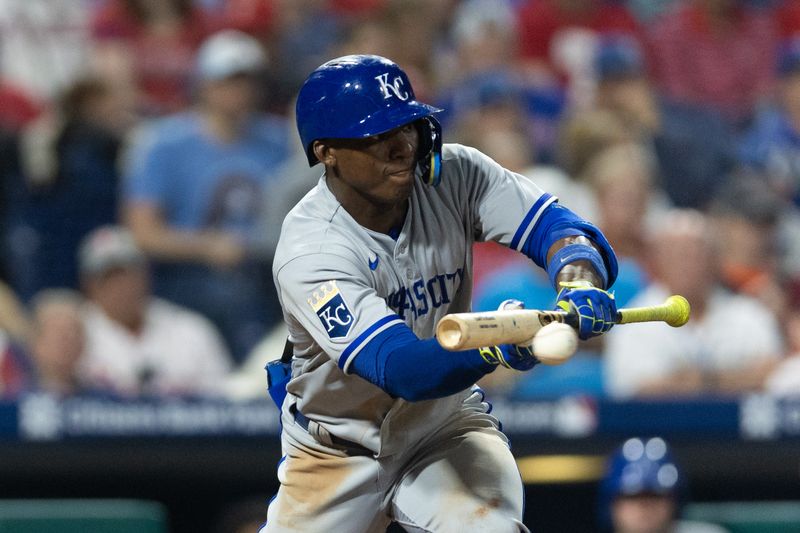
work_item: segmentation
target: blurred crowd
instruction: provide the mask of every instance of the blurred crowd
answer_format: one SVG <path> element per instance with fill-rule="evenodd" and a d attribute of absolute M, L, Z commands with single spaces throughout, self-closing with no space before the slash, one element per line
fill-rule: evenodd
<path fill-rule="evenodd" d="M 559 197 L 561 203 L 600 225 L 620 257 L 620 275 L 614 289 L 619 307 L 652 305 L 677 292 L 690 300 L 693 318 L 681 329 L 655 324 L 624 326 L 586 344 L 568 364 L 521 374 L 495 372 L 482 385 L 516 399 L 581 393 L 618 399 L 730 395 L 759 391 L 782 395 L 800 393 L 800 0 L 0 0 L 0 398 L 38 390 L 64 395 L 264 397 L 263 364 L 281 353 L 286 333 L 271 276 L 271 259 L 284 215 L 318 180 L 322 170 L 308 167 L 293 124 L 293 98 L 306 75 L 325 60 L 351 53 L 374 53 L 394 59 L 410 75 L 419 99 L 442 107 L 445 141 L 470 144 Z M 475 246 L 475 310 L 490 310 L 508 297 L 523 300 L 528 308 L 553 308 L 555 294 L 544 275 L 528 259 L 488 242 Z"/>

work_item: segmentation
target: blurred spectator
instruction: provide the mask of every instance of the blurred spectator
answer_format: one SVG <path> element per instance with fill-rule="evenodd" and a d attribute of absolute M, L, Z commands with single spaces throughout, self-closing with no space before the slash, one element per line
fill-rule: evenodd
<path fill-rule="evenodd" d="M 224 397 L 232 401 L 248 401 L 264 399 L 265 390 L 265 365 L 270 361 L 278 359 L 282 356 L 285 347 L 288 334 L 288 326 L 282 321 L 271 329 L 253 349 L 245 360 L 232 372 L 227 376 L 222 385 Z"/>
<path fill-rule="evenodd" d="M 521 58 L 526 69 L 536 77 L 552 77 L 567 81 L 572 104 L 582 109 L 589 104 L 588 97 L 591 91 L 591 54 L 598 37 L 610 33 L 638 36 L 640 29 L 636 20 L 623 3 L 605 0 L 528 0 L 519 8 L 518 17 Z"/>
<path fill-rule="evenodd" d="M 378 12 L 356 23 L 347 24 L 343 29 L 341 36 L 334 45 L 330 57 L 338 57 L 356 54 L 373 54 L 385 56 L 389 54 L 391 36 L 386 26 L 386 20 Z"/>
<path fill-rule="evenodd" d="M 280 108 L 284 108 L 297 92 L 308 74 L 321 64 L 335 56 L 330 53 L 331 49 L 340 41 L 343 30 L 342 18 L 333 10 L 327 0 L 276 0 L 279 16 L 274 38 L 274 64 L 271 69 L 274 74 L 274 78 L 280 81 L 271 97 L 277 100 Z"/>
<path fill-rule="evenodd" d="M 443 73 L 438 73 L 437 82 L 439 93 L 436 97 L 444 107 L 439 119 L 444 124 L 477 105 L 482 105 L 489 98 L 503 95 L 504 90 L 518 89 L 519 84 L 515 77 L 516 37 L 515 16 L 512 8 L 507 2 L 492 0 L 468 0 L 461 3 L 453 14 L 448 36 L 452 50 L 446 48 L 440 55 L 440 61 L 450 61 Z"/>
<path fill-rule="evenodd" d="M 225 29 L 233 29 L 248 33 L 266 44 L 275 28 L 279 15 L 276 4 L 280 0 L 194 0 L 194 4 L 202 8 L 209 22 L 212 31 L 219 31 Z"/>
<path fill-rule="evenodd" d="M 10 283 L 10 262 L 8 250 L 9 240 L 8 230 L 12 208 L 11 199 L 14 195 L 17 183 L 21 181 L 19 157 L 19 135 L 0 126 L 0 280 Z"/>
<path fill-rule="evenodd" d="M 634 133 L 629 131 L 629 127 L 618 114 L 608 109 L 599 107 L 584 111 L 568 110 L 568 114 L 563 118 L 559 134 L 557 154 L 557 163 L 565 171 L 567 175 L 577 180 L 583 176 L 587 165 L 590 160 L 603 150 L 616 144 L 633 140 Z M 584 191 L 581 195 L 591 195 L 590 191 L 583 184 Z"/>
<path fill-rule="evenodd" d="M 649 24 L 655 20 L 674 5 L 678 0 L 627 0 L 626 3 L 631 12 L 641 24 L 645 25 Z"/>
<path fill-rule="evenodd" d="M 776 64 L 777 76 L 776 97 L 773 105 L 763 109 L 758 113 L 751 128 L 743 137 L 740 153 L 742 161 L 746 166 L 765 174 L 769 184 L 782 196 L 800 205 L 800 36 L 784 43 L 780 50 Z"/>
<path fill-rule="evenodd" d="M 722 280 L 731 289 L 757 298 L 780 319 L 790 357 L 780 362 L 766 378 L 765 390 L 770 393 L 784 395 L 800 394 L 800 311 L 798 307 L 797 270 L 793 257 L 798 254 L 798 240 L 791 238 L 791 231 L 798 231 L 798 212 L 767 186 L 761 176 L 751 176 L 746 174 L 739 177 L 713 201 L 711 212 L 719 243 Z"/>
<path fill-rule="evenodd" d="M 459 3 L 453 15 L 450 36 L 456 49 L 459 73 L 468 77 L 476 73 L 509 70 L 514 67 L 514 60 L 518 53 L 517 48 L 518 42 L 515 13 L 511 4 L 502 0 L 467 0 Z"/>
<path fill-rule="evenodd" d="M 273 257 L 280 235 L 281 229 L 284 219 L 289 212 L 319 181 L 323 173 L 317 166 L 309 167 L 307 156 L 300 142 L 294 142 L 289 145 L 289 154 L 273 174 L 277 177 L 266 184 L 263 196 L 263 205 L 261 209 L 259 227 L 255 232 L 257 236 L 254 246 L 258 248 L 258 253 L 269 258 Z M 295 102 L 293 101 L 287 112 L 287 121 L 292 124 L 295 120 Z M 282 320 L 278 321 L 283 324 Z"/>
<path fill-rule="evenodd" d="M 32 371 L 32 365 L 23 347 L 18 344 L 13 342 L 5 332 L 0 331 L 0 399 L 14 398 L 24 391 L 28 389 Z"/>
<path fill-rule="evenodd" d="M 24 349 L 30 339 L 31 327 L 30 321 L 26 311 L 9 287 L 0 281 L 0 397 L 14 397 L 28 386 L 32 370 L 30 361 Z"/>
<path fill-rule="evenodd" d="M 87 72 L 89 49 L 88 26 L 92 2 L 81 0 L 0 0 L 0 78 L 33 101 L 44 104 L 62 92 L 80 76 Z M 6 109 L 2 113 L 21 113 L 21 109 L 13 111 Z"/>
<path fill-rule="evenodd" d="M 27 344 L 30 338 L 31 328 L 30 321 L 25 308 L 10 287 L 4 283 L 0 282 L 0 330 L 6 333 L 11 339 L 21 344 Z"/>
<path fill-rule="evenodd" d="M 453 131 L 450 135 L 453 141 L 465 144 L 479 143 L 482 147 L 494 150 L 490 155 L 496 160 L 502 160 L 510 165 L 513 170 L 519 172 L 534 164 L 535 153 L 527 134 L 527 127 L 520 93 L 510 80 L 499 80 L 496 76 L 493 81 L 484 80 L 485 94 L 477 96 L 469 106 L 463 106 L 451 127 Z M 497 142 L 498 137 L 511 143 L 511 147 L 506 148 L 502 142 Z"/>
<path fill-rule="evenodd" d="M 786 333 L 789 357 L 780 362 L 766 378 L 764 385 L 765 392 L 772 395 L 781 396 L 800 397 L 800 308 L 794 307 L 788 310 L 782 318 L 784 329 Z"/>
<path fill-rule="evenodd" d="M 614 328 L 605 336 L 605 374 L 608 393 L 617 398 L 711 394 L 732 394 L 759 389 L 765 376 L 783 353 L 783 340 L 775 316 L 753 297 L 732 293 L 720 285 L 717 241 L 705 216 L 691 210 L 677 210 L 669 213 L 650 237 L 649 266 L 654 281 L 631 302 L 629 306 L 645 306 L 661 304 L 670 294 L 680 294 L 686 297 L 692 308 L 690 321 L 681 328 L 671 328 L 662 323 L 643 323 Z"/>
<path fill-rule="evenodd" d="M 91 25 L 95 68 L 102 77 L 118 88 L 124 88 L 137 103 L 140 111 L 146 115 L 161 115 L 182 109 L 189 104 L 189 90 L 194 56 L 203 39 L 209 34 L 209 22 L 203 11 L 190 0 L 108 0 L 95 12 Z"/>
<path fill-rule="evenodd" d="M 25 162 L 24 169 L 25 182 L 16 194 L 19 205 L 15 206 L 15 231 L 24 231 L 31 236 L 24 240 L 14 240 L 10 252 L 15 261 L 27 266 L 18 270 L 15 285 L 25 300 L 38 290 L 48 287 L 62 287 L 79 288 L 75 252 L 82 238 L 94 228 L 117 221 L 118 214 L 119 156 L 124 137 L 133 124 L 133 114 L 108 83 L 97 78 L 85 78 L 78 81 L 66 91 L 59 103 L 56 115 L 44 118 L 26 131 L 23 137 Z"/>
<path fill-rule="evenodd" d="M 81 316 L 81 307 L 83 300 L 79 293 L 70 289 L 46 289 L 36 294 L 31 303 L 33 322 L 33 330 L 30 345 L 30 354 L 33 365 L 31 382 L 27 389 L 50 393 L 59 396 L 68 396 L 80 393 L 89 389 L 80 371 L 80 365 L 86 345 L 85 331 Z"/>
<path fill-rule="evenodd" d="M 13 132 L 18 132 L 38 117 L 42 111 L 42 106 L 21 89 L 7 82 L 0 77 L 0 128 Z"/>
<path fill-rule="evenodd" d="M 773 80 L 773 66 L 778 34 L 773 12 L 765 8 L 755 7 L 745 0 L 681 0 L 675 7 L 658 18 L 647 33 L 652 59 L 652 68 L 656 85 L 671 101 L 708 106 L 721 112 L 737 125 L 744 125 L 752 114 L 757 104 L 769 94 Z"/>
<path fill-rule="evenodd" d="M 40 287 L 37 274 L 42 267 L 38 262 L 38 234 L 32 226 L 31 200 L 30 187 L 23 175 L 21 158 L 20 137 L 0 129 L 0 177 L 2 189 L 2 246 L 0 246 L 3 276 L 17 296 L 26 304 Z"/>
<path fill-rule="evenodd" d="M 788 39 L 793 37 L 800 32 L 800 3 L 795 0 L 761 0 L 761 2 L 770 2 L 776 6 L 776 17 L 781 39 Z"/>
<path fill-rule="evenodd" d="M 167 299 L 191 308 L 210 318 L 221 331 L 237 361 L 241 361 L 280 315 L 268 259 L 251 253 L 259 238 L 263 193 L 288 153 L 287 126 L 284 119 L 255 113 L 255 88 L 252 75 L 265 66 L 266 57 L 255 39 L 229 29 L 214 35 L 202 46 L 197 60 L 198 102 L 194 110 L 163 119 L 154 125 L 133 151 L 126 188 L 124 217 L 145 253 L 158 262 L 154 270 L 155 293 Z"/>
<path fill-rule="evenodd" d="M 766 377 L 764 388 L 766 393 L 776 396 L 783 396 L 795 398 L 800 397 L 800 355 L 796 354 L 787 358 L 776 367 L 773 372 Z M 793 320 L 794 327 L 798 327 L 797 320 Z"/>
<path fill-rule="evenodd" d="M 382 8 L 387 0 L 329 0 L 329 3 L 334 11 L 352 17 L 370 15 Z"/>
<path fill-rule="evenodd" d="M 438 74 L 436 67 L 436 51 L 442 48 L 447 33 L 446 29 L 447 23 L 458 3 L 457 0 L 387 0 L 383 13 L 384 23 L 389 36 L 389 44 L 388 57 L 392 57 L 408 74 L 417 98 L 424 100 L 432 98 Z"/>
<path fill-rule="evenodd" d="M 514 11 L 508 2 L 493 0 L 469 0 L 460 4 L 453 17 L 450 34 L 454 52 L 450 65 L 443 65 L 437 71 L 439 90 L 437 95 L 438 105 L 445 110 L 438 117 L 448 132 L 451 128 L 447 124 L 457 124 L 467 119 L 469 127 L 475 127 L 476 120 L 468 121 L 477 109 L 485 108 L 485 120 L 501 124 L 503 116 L 495 116 L 493 107 L 512 105 L 516 108 L 513 122 L 524 128 L 530 149 L 534 149 L 537 162 L 552 161 L 558 121 L 563 107 L 563 92 L 558 84 L 540 84 L 528 79 L 519 71 L 517 61 L 517 37 Z M 453 74 L 442 76 L 441 71 Z"/>
<path fill-rule="evenodd" d="M 685 473 L 676 463 L 669 448 L 664 440 L 658 437 L 646 439 L 635 437 L 627 440 L 608 457 L 605 475 L 601 481 L 598 515 L 601 531 L 616 533 L 725 533 L 726 529 L 713 524 L 680 519 L 682 505 L 686 504 L 688 487 Z"/>
<path fill-rule="evenodd" d="M 781 246 L 779 242 L 778 226 L 781 220 L 781 214 L 788 206 L 756 176 L 742 175 L 737 177 L 715 197 L 710 210 L 716 238 L 721 280 L 731 290 L 758 298 L 765 306 L 769 307 L 775 316 L 784 316 L 788 305 L 789 294 L 782 285 L 784 281 L 781 266 Z"/>
<path fill-rule="evenodd" d="M 648 226 L 659 223 L 654 221 L 664 214 L 667 202 L 655 188 L 655 163 L 643 146 L 633 143 L 623 143 L 603 150 L 588 163 L 583 180 L 592 188 L 597 207 L 596 221 L 616 251 L 619 263 L 619 274 L 613 288 L 618 307 L 624 307 L 648 283 L 645 268 Z"/>
<path fill-rule="evenodd" d="M 725 179 L 735 162 L 735 148 L 731 130 L 720 115 L 695 105 L 671 102 L 658 97 L 648 78 L 642 50 L 635 41 L 625 37 L 616 36 L 601 39 L 594 58 L 594 66 L 597 77 L 596 108 L 614 113 L 634 139 L 651 148 L 657 161 L 659 184 L 675 204 L 681 207 L 701 208 L 706 206 L 715 192 L 725 186 Z"/>
<path fill-rule="evenodd" d="M 149 287 L 147 261 L 128 231 L 118 227 L 107 226 L 93 231 L 81 246 L 79 255 L 83 287 L 88 300 L 84 314 L 87 336 L 87 347 L 83 370 L 87 380 L 96 385 L 111 388 L 121 395 L 132 396 L 211 394 L 219 392 L 220 382 L 229 372 L 230 359 L 219 334 L 207 320 L 196 313 L 152 296 Z"/>

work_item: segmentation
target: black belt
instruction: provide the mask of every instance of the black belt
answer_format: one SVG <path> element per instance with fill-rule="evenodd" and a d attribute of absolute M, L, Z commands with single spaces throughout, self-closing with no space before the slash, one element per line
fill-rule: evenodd
<path fill-rule="evenodd" d="M 292 405 L 289 410 L 293 415 L 295 422 L 307 432 L 308 432 L 309 424 L 312 421 L 296 409 L 296 405 Z M 331 443 L 338 446 L 349 448 L 357 448 L 364 449 L 364 447 L 354 442 L 341 438 L 329 433 Z"/>

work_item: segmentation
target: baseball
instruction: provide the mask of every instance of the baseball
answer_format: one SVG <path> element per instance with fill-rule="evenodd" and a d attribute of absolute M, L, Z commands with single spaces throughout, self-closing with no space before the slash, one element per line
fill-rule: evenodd
<path fill-rule="evenodd" d="M 563 363 L 571 357 L 576 351 L 578 344 L 578 338 L 577 334 L 573 328 L 565 323 L 553 322 L 541 328 L 533 337 L 531 343 L 534 354 L 543 364 L 550 365 L 558 365 Z"/>

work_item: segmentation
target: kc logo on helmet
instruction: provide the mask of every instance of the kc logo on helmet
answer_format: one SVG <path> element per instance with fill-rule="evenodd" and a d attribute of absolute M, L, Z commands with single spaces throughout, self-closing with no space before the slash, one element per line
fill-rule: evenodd
<path fill-rule="evenodd" d="M 390 84 L 388 80 L 389 73 L 387 72 L 374 77 L 380 83 L 380 89 L 384 96 L 384 100 L 390 98 L 392 94 L 402 101 L 406 101 L 410 96 L 408 92 L 402 89 L 404 83 L 402 77 L 396 76 Z"/>

